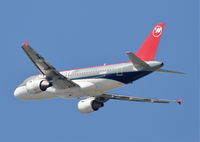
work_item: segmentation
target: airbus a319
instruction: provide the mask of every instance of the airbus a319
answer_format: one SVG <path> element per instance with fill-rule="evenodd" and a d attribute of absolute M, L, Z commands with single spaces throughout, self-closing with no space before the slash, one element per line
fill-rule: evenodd
<path fill-rule="evenodd" d="M 116 94 L 108 93 L 107 91 L 117 88 L 121 87 L 147 75 L 154 72 L 165 72 L 169 73 L 184 74 L 179 72 L 161 69 L 163 62 L 155 61 L 156 52 L 159 45 L 160 40 L 162 36 L 165 24 L 161 23 L 155 26 L 149 35 L 136 54 L 129 52 L 126 53 L 129 59 L 129 61 L 121 63 L 111 64 L 99 66 L 68 70 L 64 71 L 58 71 L 50 64 L 38 53 L 30 46 L 28 41 L 23 44 L 22 48 L 33 63 L 37 67 L 41 74 L 32 76 L 26 79 L 23 83 L 18 86 L 14 92 L 14 96 L 19 99 L 28 100 L 39 100 L 53 98 L 85 98 L 78 102 L 78 110 L 83 113 L 90 113 L 98 110 L 103 107 L 105 102 L 112 99 L 119 100 L 156 103 L 171 103 L 175 102 L 181 104 L 183 99 L 177 100 L 169 100 L 146 98 L 127 96 Z"/>

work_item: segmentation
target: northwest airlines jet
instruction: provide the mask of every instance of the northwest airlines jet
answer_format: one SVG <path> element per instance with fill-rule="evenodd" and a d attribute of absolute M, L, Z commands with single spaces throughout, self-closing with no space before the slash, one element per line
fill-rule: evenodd
<path fill-rule="evenodd" d="M 116 88 L 121 87 L 136 80 L 145 76 L 153 72 L 164 72 L 182 74 L 181 72 L 169 71 L 170 70 L 159 69 L 163 66 L 163 62 L 155 61 L 155 57 L 157 50 L 164 29 L 165 23 L 160 23 L 155 26 L 139 50 L 136 55 L 131 52 L 127 52 L 130 61 L 126 62 L 106 65 L 63 71 L 58 71 L 51 65 L 39 54 L 31 48 L 28 41 L 23 44 L 22 48 L 33 63 L 39 70 L 42 74 L 32 76 L 28 78 L 20 85 L 15 90 L 14 94 L 17 98 L 25 100 L 37 100 L 53 98 L 85 98 L 78 103 L 78 110 L 83 113 L 90 113 L 96 111 L 100 108 L 103 107 L 105 102 L 111 99 L 142 102 L 161 103 L 169 103 L 176 102 L 180 104 L 182 103 L 182 99 L 178 100 L 165 100 L 146 98 L 127 96 L 120 95 L 107 93 L 107 91 Z"/>

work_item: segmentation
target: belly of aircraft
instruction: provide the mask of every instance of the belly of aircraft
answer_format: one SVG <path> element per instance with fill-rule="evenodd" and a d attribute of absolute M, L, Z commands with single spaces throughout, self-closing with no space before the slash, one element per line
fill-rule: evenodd
<path fill-rule="evenodd" d="M 95 79 L 90 79 L 74 80 L 74 82 L 78 84 L 81 87 L 76 88 L 72 88 L 61 90 L 53 88 L 51 88 L 47 89 L 47 92 L 55 94 L 55 96 L 61 97 L 64 98 L 78 98 L 92 96 L 96 96 L 100 95 L 104 92 L 116 88 L 123 86 L 124 84 L 120 82 L 114 80 L 99 78 Z"/>

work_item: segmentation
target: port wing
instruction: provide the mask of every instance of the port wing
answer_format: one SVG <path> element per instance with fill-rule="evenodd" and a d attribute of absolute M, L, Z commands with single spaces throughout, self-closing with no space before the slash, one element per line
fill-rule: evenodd
<path fill-rule="evenodd" d="M 73 87 L 79 87 L 79 85 L 78 85 L 64 76 L 58 71 L 50 64 L 38 53 L 29 45 L 29 41 L 26 41 L 22 47 L 22 48 L 33 63 L 39 70 L 42 74 L 46 76 L 46 78 L 49 82 L 53 84 L 53 86 L 59 89 L 65 89 Z"/>

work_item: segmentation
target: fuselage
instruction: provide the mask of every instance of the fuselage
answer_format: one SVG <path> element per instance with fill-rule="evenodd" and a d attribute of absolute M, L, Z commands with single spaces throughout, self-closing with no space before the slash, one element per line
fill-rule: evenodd
<path fill-rule="evenodd" d="M 77 87 L 65 89 L 60 89 L 53 87 L 55 86 L 50 87 L 45 91 L 40 92 L 36 93 L 29 92 L 27 88 L 27 84 L 32 81 L 45 79 L 45 76 L 41 74 L 32 76 L 28 78 L 15 90 L 14 95 L 19 98 L 21 99 L 30 100 L 36 100 L 52 98 L 58 97 L 65 98 L 75 98 L 90 97 L 94 97 L 100 95 L 104 92 L 112 89 L 121 87 L 124 85 L 132 82 L 155 71 L 160 68 L 163 64 L 162 62 L 154 61 L 147 61 L 146 63 L 154 69 L 150 71 L 145 71 L 136 69 L 131 62 L 128 62 L 113 64 L 98 66 L 86 68 L 77 69 L 62 71 L 60 73 L 80 86 L 81 87 Z"/>

